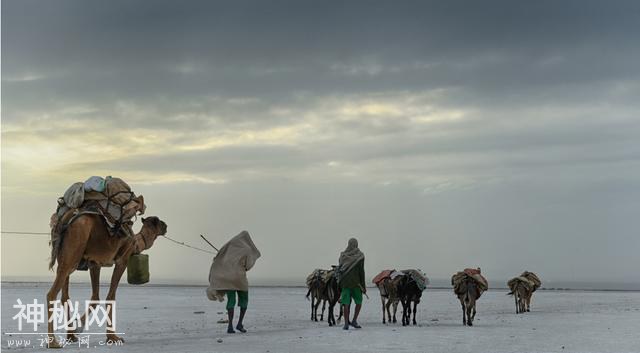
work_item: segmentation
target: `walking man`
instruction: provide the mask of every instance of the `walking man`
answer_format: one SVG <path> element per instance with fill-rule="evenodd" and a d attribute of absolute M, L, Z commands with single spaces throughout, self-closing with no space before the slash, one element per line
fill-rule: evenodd
<path fill-rule="evenodd" d="M 358 329 L 361 328 L 357 321 L 362 306 L 363 292 L 366 293 L 364 265 L 364 255 L 358 247 L 358 241 L 354 238 L 349 239 L 347 248 L 340 254 L 339 265 L 337 270 L 338 278 L 338 283 L 341 290 L 340 302 L 343 306 L 345 322 L 343 329 L 348 330 L 350 326 Z M 352 321 L 349 320 L 350 314 L 350 307 L 352 299 L 355 303 L 355 310 Z"/>
<path fill-rule="evenodd" d="M 248 307 L 248 282 L 246 272 L 250 270 L 261 255 L 252 240 L 248 232 L 243 231 L 228 242 L 220 249 L 215 257 L 211 266 L 209 277 L 210 286 L 207 289 L 207 295 L 210 300 L 224 301 L 225 296 L 227 299 L 227 303 L 226 307 L 228 316 L 228 324 L 227 333 L 235 333 L 233 322 L 237 295 L 237 303 L 240 309 L 238 321 L 235 329 L 243 333 L 247 332 L 243 325 L 243 321 Z"/>

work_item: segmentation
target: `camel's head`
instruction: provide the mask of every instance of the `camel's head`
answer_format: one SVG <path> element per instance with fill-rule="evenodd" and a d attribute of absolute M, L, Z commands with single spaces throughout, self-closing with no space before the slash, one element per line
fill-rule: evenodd
<path fill-rule="evenodd" d="M 142 218 L 143 228 L 147 228 L 149 230 L 143 234 L 150 234 L 148 237 L 143 235 L 145 242 L 145 248 L 150 248 L 155 240 L 156 240 L 157 236 L 161 236 L 167 234 L 167 227 L 166 223 L 155 216 L 149 216 L 151 217 Z"/>

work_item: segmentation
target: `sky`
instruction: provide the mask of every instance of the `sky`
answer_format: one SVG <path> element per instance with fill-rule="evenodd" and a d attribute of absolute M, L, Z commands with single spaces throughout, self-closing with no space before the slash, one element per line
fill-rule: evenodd
<path fill-rule="evenodd" d="M 495 287 L 524 270 L 536 271 L 544 280 L 640 284 L 638 268 L 640 189 L 640 4 L 636 1 L 404 1 L 400 2 L 362 1 L 67 1 L 6 0 L 2 2 L 2 231 L 46 232 L 58 198 L 73 183 L 95 175 L 121 177 L 146 199 L 148 215 L 157 215 L 168 224 L 168 236 L 205 248 L 198 235 L 203 233 L 218 246 L 242 230 L 248 230 L 263 255 L 249 277 L 254 284 L 302 284 L 312 269 L 335 264 L 348 239 L 356 236 L 365 255 L 368 278 L 387 268 L 421 268 L 430 278 L 445 279 L 464 267 L 480 267 Z M 159 239 L 149 251 L 152 281 L 206 283 L 212 256 Z M 48 268 L 48 237 L 2 234 L 2 278 L 54 278 Z M 87 273 L 78 273 L 73 280 L 87 280 Z"/>

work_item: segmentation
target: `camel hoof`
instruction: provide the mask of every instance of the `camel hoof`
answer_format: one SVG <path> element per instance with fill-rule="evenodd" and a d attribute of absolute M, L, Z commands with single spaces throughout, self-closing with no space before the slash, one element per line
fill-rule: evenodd
<path fill-rule="evenodd" d="M 64 347 L 55 339 L 48 343 L 48 348 L 58 349 Z"/>
<path fill-rule="evenodd" d="M 124 339 L 118 336 L 114 335 L 111 335 L 107 336 L 107 343 L 109 344 L 124 343 Z"/>

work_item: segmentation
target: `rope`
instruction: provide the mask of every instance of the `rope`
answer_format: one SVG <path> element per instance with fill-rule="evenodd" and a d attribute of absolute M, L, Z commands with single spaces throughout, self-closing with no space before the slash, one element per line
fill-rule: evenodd
<path fill-rule="evenodd" d="M 211 254 L 215 254 L 215 253 L 210 251 L 193 246 L 190 245 L 183 242 L 178 241 L 171 238 L 165 235 L 163 237 L 167 239 L 176 244 L 183 246 L 200 251 Z"/>
<path fill-rule="evenodd" d="M 172 242 L 178 245 L 186 247 L 203 252 L 211 254 L 215 254 L 214 252 L 199 248 L 173 239 L 165 235 L 163 237 Z M 38 232 L 28 232 L 6 231 L 0 231 L 0 233 L 4 234 L 21 235 L 39 235 L 37 236 L 44 235 L 50 235 L 50 233 Z"/>
<path fill-rule="evenodd" d="M 24 232 L 6 231 L 0 231 L 0 233 L 4 234 L 21 235 L 50 235 L 50 233 L 48 232 Z"/>

